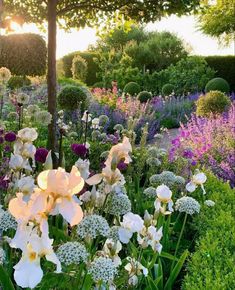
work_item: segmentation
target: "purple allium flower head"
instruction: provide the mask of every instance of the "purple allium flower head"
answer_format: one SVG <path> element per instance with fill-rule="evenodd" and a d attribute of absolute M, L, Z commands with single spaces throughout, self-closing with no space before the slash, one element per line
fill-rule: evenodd
<path fill-rule="evenodd" d="M 36 151 L 35 156 L 35 160 L 41 163 L 45 163 L 47 155 L 48 155 L 48 150 L 45 148 L 38 148 Z"/>
<path fill-rule="evenodd" d="M 13 132 L 9 132 L 4 135 L 6 136 L 4 136 L 6 141 L 9 142 L 14 142 L 16 139 L 16 134 Z"/>
<path fill-rule="evenodd" d="M 85 145 L 83 144 L 77 144 L 75 143 L 71 145 L 71 148 L 74 153 L 75 154 L 80 157 L 85 157 L 87 153 L 87 149 Z"/>
<path fill-rule="evenodd" d="M 1 135 L 0 138 L 0 144 L 4 143 L 4 139 Z"/>
<path fill-rule="evenodd" d="M 4 132 L 4 129 L 0 128 L 0 134 L 1 136 Z"/>
<path fill-rule="evenodd" d="M 4 148 L 5 153 L 6 152 L 10 152 L 11 151 L 11 147 L 8 145 L 7 144 Z"/>
<path fill-rule="evenodd" d="M 126 162 L 120 161 L 117 166 L 117 168 L 121 171 L 125 171 L 127 169 L 128 165 L 129 164 L 124 163 Z"/>
<path fill-rule="evenodd" d="M 191 159 L 193 156 L 193 152 L 190 150 L 186 149 L 185 151 L 184 149 L 183 156 L 184 157 L 188 159 Z"/>
<path fill-rule="evenodd" d="M 9 180 L 6 176 L 0 176 L 0 188 L 4 190 L 6 190 L 8 187 L 10 181 Z"/>

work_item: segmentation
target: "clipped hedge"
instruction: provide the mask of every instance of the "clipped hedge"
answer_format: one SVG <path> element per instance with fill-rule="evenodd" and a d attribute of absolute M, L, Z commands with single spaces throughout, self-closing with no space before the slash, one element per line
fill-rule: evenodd
<path fill-rule="evenodd" d="M 71 71 L 72 66 L 73 58 L 78 55 L 82 57 L 87 63 L 87 76 L 85 80 L 85 82 L 88 86 L 92 86 L 95 83 L 99 81 L 97 74 L 99 70 L 99 68 L 95 61 L 96 56 L 97 57 L 96 53 L 92 52 L 81 52 L 77 51 L 66 55 L 60 60 L 62 60 L 63 72 L 65 77 L 68 78 L 72 78 L 72 69 Z"/>
<path fill-rule="evenodd" d="M 206 198 L 214 201 L 216 206 L 208 208 L 208 207 L 204 205 L 199 216 L 196 220 L 196 225 L 199 235 L 199 239 L 197 243 L 196 250 L 192 255 L 187 267 L 188 272 L 184 279 L 182 289 L 185 290 L 210 290 L 215 289 L 220 290 L 231 289 L 235 289 L 235 273 L 234 269 L 235 261 L 235 223 L 235 190 L 231 189 L 229 185 L 220 181 L 214 176 L 207 173 L 208 179 L 205 186 L 207 194 L 206 193 Z"/>
<path fill-rule="evenodd" d="M 228 81 L 229 85 L 230 85 L 231 91 L 235 91 L 235 68 L 234 70 L 235 64 L 235 56 L 231 56 L 233 55 L 229 56 L 209 56 L 205 57 L 205 59 L 209 66 L 215 70 L 216 72 L 215 76 L 223 78 Z"/>
<path fill-rule="evenodd" d="M 47 48 L 45 40 L 39 35 L 31 33 L 24 34 L 13 34 L 5 36 L 0 36 L 0 67 L 6 67 L 10 70 L 13 75 L 24 76 L 40 76 L 45 75 L 46 71 Z"/>

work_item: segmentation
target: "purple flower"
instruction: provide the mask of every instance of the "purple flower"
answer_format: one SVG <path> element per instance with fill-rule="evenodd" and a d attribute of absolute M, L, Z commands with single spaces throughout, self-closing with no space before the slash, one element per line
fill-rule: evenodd
<path fill-rule="evenodd" d="M 4 143 L 4 139 L 1 135 L 0 138 L 0 144 Z"/>
<path fill-rule="evenodd" d="M 184 157 L 188 159 L 190 159 L 194 156 L 192 151 L 187 149 L 185 151 L 184 149 L 183 156 Z"/>
<path fill-rule="evenodd" d="M 9 132 L 5 134 L 5 141 L 10 142 L 14 142 L 16 139 L 16 134 L 13 132 Z"/>
<path fill-rule="evenodd" d="M 7 144 L 4 148 L 5 153 L 6 152 L 10 152 L 11 151 L 11 147 L 8 145 Z"/>
<path fill-rule="evenodd" d="M 4 190 L 6 190 L 8 187 L 10 181 L 9 180 L 6 176 L 0 176 L 0 188 Z"/>
<path fill-rule="evenodd" d="M 121 171 L 125 171 L 127 169 L 128 165 L 129 164 L 124 163 L 126 162 L 120 161 L 117 166 L 117 168 Z"/>
<path fill-rule="evenodd" d="M 45 148 L 38 148 L 36 151 L 35 156 L 35 160 L 41 163 L 45 163 L 47 155 L 48 155 L 48 150 Z"/>
<path fill-rule="evenodd" d="M 85 157 L 87 153 L 87 149 L 85 145 L 83 144 L 77 144 L 75 143 L 71 145 L 71 148 L 74 153 L 75 154 L 80 157 Z"/>

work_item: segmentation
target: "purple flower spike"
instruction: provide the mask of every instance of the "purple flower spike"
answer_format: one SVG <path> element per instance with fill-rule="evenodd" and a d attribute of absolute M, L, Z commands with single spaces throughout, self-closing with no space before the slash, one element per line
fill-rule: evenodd
<path fill-rule="evenodd" d="M 75 143 L 71 145 L 71 148 L 74 153 L 75 154 L 80 157 L 82 157 L 82 158 L 86 156 L 87 152 L 87 150 L 86 146 L 82 144 L 77 144 Z"/>
<path fill-rule="evenodd" d="M 5 139 L 5 141 L 10 142 L 14 142 L 16 139 L 16 134 L 13 132 L 10 132 L 6 133 L 4 137 Z"/>
<path fill-rule="evenodd" d="M 38 148 L 36 151 L 35 156 L 35 160 L 41 163 L 45 163 L 47 155 L 48 155 L 48 150 L 45 148 Z"/>

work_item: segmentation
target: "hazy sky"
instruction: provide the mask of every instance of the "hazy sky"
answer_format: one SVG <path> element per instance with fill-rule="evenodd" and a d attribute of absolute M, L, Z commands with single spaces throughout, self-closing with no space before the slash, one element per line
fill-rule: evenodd
<path fill-rule="evenodd" d="M 175 16 L 170 16 L 172 17 L 162 19 L 161 21 L 153 23 L 147 25 L 146 29 L 150 31 L 156 30 L 161 31 L 167 30 L 168 31 L 174 32 L 192 47 L 193 51 L 192 54 L 205 55 L 230 55 L 234 54 L 234 49 L 232 44 L 228 47 L 224 48 L 219 46 L 218 42 L 214 39 L 206 36 L 201 33 L 198 29 L 196 20 L 194 16 L 184 16 L 180 18 Z M 86 50 L 89 44 L 94 44 L 96 40 L 96 33 L 94 29 L 87 28 L 79 31 L 73 30 L 69 33 L 62 30 L 58 30 L 57 53 L 57 59 L 68 53 L 78 50 Z M 24 25 L 22 29 L 17 32 L 33 32 L 43 34 L 39 32 L 35 25 Z"/>

